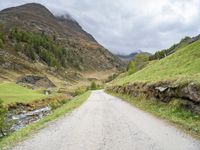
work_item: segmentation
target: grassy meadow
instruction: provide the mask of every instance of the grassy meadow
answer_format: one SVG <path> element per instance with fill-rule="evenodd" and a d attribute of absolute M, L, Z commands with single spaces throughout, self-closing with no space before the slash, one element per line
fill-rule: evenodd
<path fill-rule="evenodd" d="M 31 101 L 40 99 L 45 97 L 47 96 L 40 91 L 38 90 L 32 90 L 25 87 L 23 87 L 14 83 L 6 82 L 2 83 L 0 83 L 0 99 L 2 99 L 5 105 L 6 104 L 18 102 L 29 102 Z"/>
<path fill-rule="evenodd" d="M 177 50 L 175 53 L 168 56 L 163 59 L 154 61 L 149 63 L 148 66 L 141 70 L 135 73 L 130 75 L 126 75 L 113 81 L 111 84 L 117 85 L 121 85 L 126 83 L 137 82 L 153 82 L 165 80 L 171 80 L 179 82 L 191 81 L 192 80 L 197 82 L 200 83 L 200 53 L 199 49 L 200 45 L 200 40 L 189 45 Z"/>

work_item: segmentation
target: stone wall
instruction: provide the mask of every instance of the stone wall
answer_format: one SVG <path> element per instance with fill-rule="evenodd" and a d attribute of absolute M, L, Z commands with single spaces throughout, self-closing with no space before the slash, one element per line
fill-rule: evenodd
<path fill-rule="evenodd" d="M 121 86 L 113 86 L 107 87 L 107 90 L 110 91 L 117 93 L 124 94 L 126 94 L 134 97 L 141 96 L 141 95 L 146 97 L 148 99 L 154 99 L 167 103 L 171 101 L 171 100 L 175 98 L 180 99 L 181 105 L 186 108 L 190 110 L 199 114 L 200 114 L 200 85 L 196 84 L 193 82 L 187 83 L 180 85 L 175 85 L 171 82 L 160 82 L 151 84 L 143 83 L 138 83 L 140 82 L 137 83 L 129 84 Z"/>

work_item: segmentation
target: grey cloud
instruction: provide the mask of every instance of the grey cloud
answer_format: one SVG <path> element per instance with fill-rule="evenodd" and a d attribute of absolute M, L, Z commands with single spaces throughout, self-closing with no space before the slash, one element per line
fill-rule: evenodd
<path fill-rule="evenodd" d="M 152 0 L 113 0 L 103 0 L 99 1 L 93 0 L 58 0 L 54 1 L 44 0 L 18 0 L 17 2 L 12 0 L 3 0 L 5 1 L 0 3 L 0 9 L 30 2 L 35 2 L 43 4 L 51 10 L 54 14 L 58 15 L 66 13 L 70 13 L 81 25 L 84 29 L 93 35 L 97 40 L 100 43 L 114 53 L 129 53 L 139 49 L 150 52 L 154 52 L 168 47 L 177 42 L 186 35 L 193 36 L 200 33 L 200 0 Z"/>

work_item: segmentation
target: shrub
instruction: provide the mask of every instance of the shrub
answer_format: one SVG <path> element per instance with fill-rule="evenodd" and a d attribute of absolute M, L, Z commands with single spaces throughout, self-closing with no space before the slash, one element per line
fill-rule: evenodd
<path fill-rule="evenodd" d="M 148 54 L 138 54 L 134 57 L 136 58 L 128 64 L 128 69 L 127 67 L 128 73 L 129 75 L 134 73 L 142 69 L 148 64 L 149 58 Z"/>
<path fill-rule="evenodd" d="M 72 94 L 72 96 L 77 96 L 82 94 L 86 91 L 85 88 L 77 88 Z"/>
<path fill-rule="evenodd" d="M 131 61 L 128 65 L 127 71 L 128 69 L 128 75 L 130 75 L 136 72 L 137 71 L 136 66 L 136 65 L 135 61 Z"/>
<path fill-rule="evenodd" d="M 7 131 L 8 125 L 7 117 L 8 111 L 3 104 L 3 102 L 0 98 L 0 131 L 3 136 L 5 136 L 5 132 Z"/>
<path fill-rule="evenodd" d="M 113 80 L 118 77 L 118 74 L 114 74 L 112 75 L 111 75 L 107 78 L 105 82 L 107 83 L 112 81 Z"/>
<path fill-rule="evenodd" d="M 15 46 L 15 50 L 18 52 L 22 51 L 23 49 L 22 45 L 20 44 L 22 43 L 16 43 Z"/>
<path fill-rule="evenodd" d="M 97 86 L 95 82 L 92 82 L 90 88 L 92 90 L 96 90 L 97 88 Z"/>

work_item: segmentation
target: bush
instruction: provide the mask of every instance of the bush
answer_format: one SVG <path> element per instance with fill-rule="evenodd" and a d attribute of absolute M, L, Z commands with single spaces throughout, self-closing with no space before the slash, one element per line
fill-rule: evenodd
<path fill-rule="evenodd" d="M 23 45 L 22 47 L 21 43 L 16 43 L 15 45 L 15 49 L 18 53 L 19 52 L 23 50 Z"/>
<path fill-rule="evenodd" d="M 95 82 L 92 82 L 90 88 L 92 90 L 96 90 L 97 88 L 97 86 Z"/>
<path fill-rule="evenodd" d="M 128 65 L 127 71 L 128 69 L 128 75 L 130 75 L 136 72 L 137 71 L 136 66 L 136 65 L 135 61 L 131 61 Z"/>
<path fill-rule="evenodd" d="M 128 69 L 127 67 L 128 73 L 129 75 L 134 73 L 142 69 L 148 64 L 149 58 L 148 54 L 138 54 L 134 57 L 136 58 L 128 64 Z"/>
<path fill-rule="evenodd" d="M 8 124 L 7 117 L 8 111 L 3 104 L 3 102 L 0 98 L 0 131 L 3 136 L 5 136 L 6 131 L 7 133 Z"/>
<path fill-rule="evenodd" d="M 72 96 L 77 96 L 82 94 L 85 93 L 86 89 L 85 91 L 85 88 L 77 88 L 72 94 Z"/>
<path fill-rule="evenodd" d="M 117 75 L 119 74 L 112 74 L 114 75 L 110 75 L 105 81 L 106 83 L 110 82 L 119 76 Z"/>

